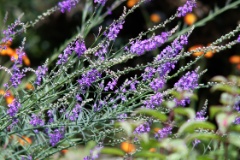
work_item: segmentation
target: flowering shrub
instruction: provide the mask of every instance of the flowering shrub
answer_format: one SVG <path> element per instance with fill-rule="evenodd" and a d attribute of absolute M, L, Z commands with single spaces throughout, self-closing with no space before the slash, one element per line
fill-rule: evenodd
<path fill-rule="evenodd" d="M 196 0 L 189 0 L 177 9 L 175 14 L 164 21 L 142 32 L 136 37 L 132 37 L 127 44 L 118 44 L 119 35 L 124 28 L 128 16 L 141 6 L 152 2 L 148 0 L 141 0 L 134 2 L 130 9 L 124 7 L 122 15 L 103 30 L 100 25 L 109 13 L 109 9 L 113 10 L 121 5 L 123 1 L 116 1 L 109 3 L 105 0 L 84 1 L 78 0 L 63 0 L 33 21 L 26 23 L 22 22 L 20 18 L 3 30 L 1 37 L 1 42 L 0 54 L 8 49 L 7 43 L 11 43 L 15 37 L 21 34 L 25 35 L 29 29 L 48 16 L 56 12 L 67 13 L 80 4 L 82 8 L 82 25 L 78 33 L 62 46 L 59 52 L 50 56 L 44 64 L 35 69 L 23 66 L 26 55 L 24 48 L 29 41 L 26 37 L 22 39 L 22 43 L 15 52 L 17 56 L 13 57 L 12 65 L 0 65 L 1 72 L 7 73 L 5 80 L 1 82 L 0 113 L 0 143 L 1 150 L 0 155 L 2 159 L 45 159 L 60 151 L 79 145 L 85 145 L 93 141 L 97 144 L 83 159 L 90 160 L 99 158 L 100 154 L 110 154 L 115 156 L 148 158 L 167 159 L 204 159 L 223 156 L 227 159 L 238 157 L 239 144 L 239 126 L 240 122 L 239 91 L 237 78 L 228 79 L 223 77 L 212 78 L 216 83 L 199 84 L 199 80 L 206 71 L 202 68 L 193 66 L 210 51 L 217 53 L 236 45 L 240 42 L 239 30 L 240 26 L 220 37 L 206 47 L 201 47 L 187 51 L 183 50 L 188 45 L 189 37 L 194 30 L 194 26 L 183 29 L 179 26 L 170 29 L 166 29 L 170 23 L 184 17 L 197 6 Z M 222 106 L 208 106 L 207 99 L 201 110 L 197 111 L 190 105 L 196 96 L 195 91 L 201 88 L 212 88 L 212 92 L 218 90 L 223 91 L 220 100 Z M 150 62 L 122 69 L 116 69 L 118 65 L 123 64 L 132 59 L 151 53 L 158 49 L 162 50 Z M 239 1 L 230 2 L 207 17 L 195 23 L 195 28 L 202 25 L 224 11 L 240 5 Z M 189 57 L 196 52 L 201 52 L 194 59 L 180 68 L 177 67 L 178 62 Z M 87 38 L 98 25 L 99 31 L 92 42 Z M 11 94 L 15 98 L 9 103 L 4 100 Z M 123 151 L 116 147 L 121 144 Z M 175 81 L 172 86 L 168 81 Z M 129 73 L 134 73 L 134 76 L 129 76 Z M 130 150 L 125 146 L 131 146 Z"/>

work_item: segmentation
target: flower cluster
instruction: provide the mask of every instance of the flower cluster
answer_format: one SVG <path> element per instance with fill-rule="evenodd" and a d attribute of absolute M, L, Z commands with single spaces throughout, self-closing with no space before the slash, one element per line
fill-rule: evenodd
<path fill-rule="evenodd" d="M 105 32 L 104 35 L 111 41 L 115 40 L 117 37 L 117 36 L 122 28 L 123 28 L 123 25 L 125 21 L 122 20 L 122 21 L 112 23 L 112 24 L 108 30 L 108 32 Z"/>
<path fill-rule="evenodd" d="M 165 84 L 165 80 L 160 78 L 156 78 L 150 83 L 150 87 L 155 91 L 157 91 L 163 88 Z"/>
<path fill-rule="evenodd" d="M 187 13 L 192 12 L 193 8 L 196 7 L 196 3 L 195 0 L 187 0 L 187 2 L 182 6 L 178 8 L 178 11 L 177 16 L 180 17 L 184 17 Z"/>
<path fill-rule="evenodd" d="M 49 141 L 52 146 L 55 146 L 60 140 L 64 138 L 64 132 L 63 128 L 61 129 L 56 129 L 51 133 L 49 133 Z"/>
<path fill-rule="evenodd" d="M 16 35 L 18 31 L 15 29 L 19 26 L 23 26 L 25 24 L 21 22 L 20 19 L 17 19 L 15 22 L 8 26 L 8 28 L 2 32 L 4 36 L 1 41 L 2 43 L 6 43 L 10 41 L 10 42 L 12 41 L 14 36 Z"/>
<path fill-rule="evenodd" d="M 81 106 L 77 103 L 73 109 L 71 113 L 72 114 L 67 115 L 67 117 L 70 121 L 74 121 L 77 120 L 78 117 L 80 112 L 81 112 Z"/>
<path fill-rule="evenodd" d="M 161 139 L 168 137 L 171 133 L 172 135 L 172 127 L 165 127 L 161 129 L 155 134 L 155 138 L 159 140 L 163 140 Z"/>
<path fill-rule="evenodd" d="M 140 41 L 140 40 L 135 41 L 131 42 L 130 50 L 129 50 L 130 52 L 138 55 L 142 55 L 143 53 L 147 51 L 151 51 L 157 48 L 158 47 L 159 47 L 166 42 L 169 36 L 171 36 L 171 34 L 167 32 L 164 32 L 159 35 L 155 36 L 154 36 L 148 39 Z"/>
<path fill-rule="evenodd" d="M 7 110 L 7 114 L 12 117 L 14 117 L 18 111 L 21 106 L 21 105 L 15 98 L 12 103 L 8 105 L 9 109 Z"/>
<path fill-rule="evenodd" d="M 107 86 L 104 88 L 104 91 L 107 91 L 115 89 L 114 88 L 117 84 L 117 79 L 113 79 L 112 81 L 108 82 Z"/>
<path fill-rule="evenodd" d="M 146 108 L 153 109 L 156 107 L 160 106 L 162 103 L 163 99 L 163 95 L 162 94 L 158 92 L 159 93 L 157 93 L 154 95 L 150 96 L 150 99 L 148 100 L 146 100 L 142 103 L 144 104 Z"/>
<path fill-rule="evenodd" d="M 99 145 L 95 147 L 91 150 L 90 151 L 90 155 L 83 158 L 85 159 L 82 160 L 94 160 L 99 158 L 99 155 L 103 147 L 102 145 Z"/>
<path fill-rule="evenodd" d="M 18 49 L 17 52 L 17 58 L 13 57 L 12 57 L 13 59 L 11 60 L 14 60 L 14 64 L 12 68 L 13 72 L 12 70 L 12 74 L 10 80 L 13 86 L 13 87 L 17 88 L 19 84 L 20 84 L 22 79 L 25 75 L 20 69 L 19 67 L 22 65 L 23 56 L 25 56 L 25 52 L 22 51 L 22 49 Z"/>
<path fill-rule="evenodd" d="M 63 1 L 58 3 L 58 5 L 62 13 L 66 12 L 66 11 L 70 12 L 72 8 L 72 7 L 76 6 L 76 4 L 80 1 L 78 0 L 65 0 Z"/>
<path fill-rule="evenodd" d="M 57 65 L 65 64 L 67 62 L 69 55 L 71 55 L 74 50 L 78 56 L 79 58 L 86 50 L 85 42 L 84 41 L 80 41 L 78 40 L 70 44 L 64 49 L 63 54 L 61 54 L 57 57 L 59 58 L 57 62 Z"/>
<path fill-rule="evenodd" d="M 78 80 L 78 84 L 79 83 L 81 87 L 90 87 L 92 83 L 96 81 L 98 77 L 99 78 L 101 77 L 101 73 L 97 70 L 95 69 L 93 69 L 91 70 L 85 74 L 83 74 L 81 79 Z"/>
<path fill-rule="evenodd" d="M 177 90 L 178 91 L 180 92 L 185 91 L 189 91 L 195 89 L 198 85 L 197 81 L 198 82 L 199 75 L 194 71 L 191 72 L 187 72 L 178 82 L 174 84 L 174 86 Z"/>
<path fill-rule="evenodd" d="M 39 66 L 35 73 L 37 78 L 36 79 L 35 84 L 40 85 L 43 78 L 46 74 L 48 70 L 49 69 L 45 66 Z"/>
<path fill-rule="evenodd" d="M 147 121 L 146 123 L 139 125 L 134 131 L 135 134 L 141 134 L 150 132 L 150 125 Z"/>

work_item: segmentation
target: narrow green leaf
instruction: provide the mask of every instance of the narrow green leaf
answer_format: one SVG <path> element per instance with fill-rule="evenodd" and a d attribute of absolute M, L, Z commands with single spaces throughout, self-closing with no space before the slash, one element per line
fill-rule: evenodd
<path fill-rule="evenodd" d="M 104 147 L 101 151 L 101 153 L 106 154 L 115 155 L 120 156 L 124 156 L 125 153 L 120 149 L 116 148 Z"/>
<path fill-rule="evenodd" d="M 193 122 L 189 121 L 191 122 L 187 122 L 182 125 L 179 129 L 178 134 L 187 133 L 185 132 L 189 133 L 193 133 L 196 129 L 204 129 L 215 130 L 215 126 L 211 123 L 210 122 L 196 121 L 191 121 Z"/>
<path fill-rule="evenodd" d="M 183 108 L 177 107 L 179 108 L 175 108 L 174 111 L 175 114 L 179 114 L 187 116 L 191 119 L 194 119 L 195 117 L 195 111 L 193 109 L 189 108 Z"/>
<path fill-rule="evenodd" d="M 155 151 L 155 153 L 147 151 L 139 151 L 141 152 L 136 152 L 138 153 L 134 154 L 134 157 L 139 157 L 148 159 L 146 158 L 152 158 L 165 159 L 166 158 L 165 155 L 159 154 L 161 153 L 156 153 Z"/>
<path fill-rule="evenodd" d="M 137 113 L 142 114 L 153 117 L 160 120 L 161 121 L 165 122 L 166 120 L 167 122 L 167 116 L 165 114 L 161 113 L 160 112 L 156 110 L 146 109 L 140 109 L 136 111 Z"/>

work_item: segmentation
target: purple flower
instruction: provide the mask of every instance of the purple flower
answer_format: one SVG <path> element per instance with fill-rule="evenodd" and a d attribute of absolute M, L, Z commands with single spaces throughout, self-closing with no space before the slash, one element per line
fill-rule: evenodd
<path fill-rule="evenodd" d="M 144 81 L 151 79 L 154 75 L 156 71 L 154 68 L 150 67 L 146 67 L 145 70 L 145 71 L 142 75 Z"/>
<path fill-rule="evenodd" d="M 201 144 L 201 141 L 197 139 L 196 139 L 191 143 L 193 143 L 193 147 L 196 147 L 200 142 Z"/>
<path fill-rule="evenodd" d="M 174 40 L 171 44 L 171 46 L 167 46 L 166 48 L 162 50 L 160 54 L 155 58 L 155 61 L 159 61 L 165 58 L 169 58 L 170 59 L 176 57 L 183 48 L 185 44 L 186 46 L 188 43 L 188 39 L 187 35 L 181 35 L 180 37 Z"/>
<path fill-rule="evenodd" d="M 22 79 L 25 75 L 26 74 L 22 73 L 16 63 L 15 63 L 12 68 L 13 70 L 10 80 L 12 84 L 13 87 L 16 88 L 17 88 L 19 84 L 20 84 Z"/>
<path fill-rule="evenodd" d="M 12 103 L 8 105 L 9 109 L 7 110 L 7 114 L 12 117 L 14 117 L 18 111 L 21 106 L 21 105 L 15 98 Z"/>
<path fill-rule="evenodd" d="M 135 134 L 141 134 L 150 132 L 150 125 L 147 121 L 146 123 L 139 125 L 134 131 Z"/>
<path fill-rule="evenodd" d="M 77 103 L 73 109 L 71 113 L 72 114 L 68 114 L 67 117 L 70 121 L 74 121 L 78 118 L 79 114 L 81 111 L 81 106 Z"/>
<path fill-rule="evenodd" d="M 104 35 L 111 41 L 115 40 L 117 37 L 117 36 L 122 28 L 123 28 L 123 25 L 125 21 L 122 21 L 118 22 L 113 22 L 109 29 L 108 30 L 107 34 L 105 31 Z"/>
<path fill-rule="evenodd" d="M 167 137 L 171 134 L 172 134 L 172 127 L 164 127 L 164 128 L 159 130 L 155 135 L 155 138 L 159 140 L 160 140 Z"/>
<path fill-rule="evenodd" d="M 53 110 L 48 110 L 47 113 L 49 119 L 48 122 L 49 124 L 53 122 L 54 122 L 53 116 L 54 118 L 53 114 Z"/>
<path fill-rule="evenodd" d="M 187 2 L 182 6 L 178 8 L 178 12 L 177 15 L 178 17 L 182 17 L 186 15 L 187 13 L 192 12 L 193 8 L 196 7 L 196 3 L 195 0 L 187 0 Z"/>
<path fill-rule="evenodd" d="M 94 55 L 98 57 L 102 60 L 106 59 L 104 58 L 106 53 L 108 52 L 109 42 L 104 43 L 106 44 L 102 44 L 102 46 L 100 46 L 100 47 Z"/>
<path fill-rule="evenodd" d="M 128 117 L 127 114 L 123 113 L 125 114 L 121 114 L 117 116 L 118 120 L 119 121 L 123 121 Z"/>
<path fill-rule="evenodd" d="M 33 126 L 35 127 L 38 126 L 43 126 L 44 125 L 44 121 L 40 118 L 38 118 L 40 117 L 34 114 L 32 114 L 31 118 L 32 116 L 32 118 L 29 123 Z"/>
<path fill-rule="evenodd" d="M 100 157 L 99 156 L 99 155 L 103 147 L 101 144 L 95 147 L 91 150 L 90 151 L 90 155 L 83 158 L 85 159 L 82 160 L 94 160 Z"/>
<path fill-rule="evenodd" d="M 77 94 L 76 96 L 76 100 L 80 102 L 82 101 L 82 97 L 81 99 L 80 95 Z"/>
<path fill-rule="evenodd" d="M 107 86 L 104 88 L 104 91 L 109 91 L 109 88 L 111 90 L 115 89 L 114 88 L 117 84 L 117 79 L 113 79 L 112 81 L 108 82 Z"/>
<path fill-rule="evenodd" d="M 176 98 L 174 100 L 176 104 L 176 106 L 185 106 L 189 104 L 190 104 L 190 99 L 189 98 L 181 99 L 180 100 Z"/>
<path fill-rule="evenodd" d="M 136 80 L 131 80 L 129 81 L 130 87 L 131 92 L 132 91 L 136 91 L 136 85 L 140 82 Z"/>
<path fill-rule="evenodd" d="M 163 33 L 160 34 L 162 35 L 158 35 L 142 41 L 138 40 L 134 42 L 131 42 L 130 51 L 130 52 L 138 55 L 142 55 L 143 53 L 147 51 L 151 51 L 155 49 L 165 43 L 168 38 L 171 34 L 167 32 L 163 32 Z"/>
<path fill-rule="evenodd" d="M 94 3 L 97 3 L 101 5 L 105 5 L 105 4 L 107 0 L 94 0 Z"/>
<path fill-rule="evenodd" d="M 49 141 L 52 146 L 55 146 L 60 140 L 64 138 L 64 132 L 63 127 L 62 129 L 58 130 L 60 129 L 56 129 L 51 133 L 49 133 L 48 137 L 49 135 Z"/>
<path fill-rule="evenodd" d="M 35 73 L 37 77 L 35 83 L 38 85 L 42 84 L 41 83 L 41 81 L 46 74 L 48 70 L 49 69 L 45 66 L 39 66 Z"/>
<path fill-rule="evenodd" d="M 74 49 L 77 54 L 79 57 L 86 51 L 86 47 L 84 41 L 78 42 L 80 41 L 76 41 L 75 45 L 75 49 Z"/>
<path fill-rule="evenodd" d="M 14 88 L 17 88 L 19 84 L 20 84 L 22 79 L 25 75 L 20 69 L 19 66 L 22 65 L 22 59 L 25 54 L 26 53 L 21 50 L 19 49 L 17 50 L 17 54 L 18 58 L 17 59 L 13 58 L 11 59 L 15 61 L 14 62 L 12 69 L 13 70 L 10 80 Z"/>
<path fill-rule="evenodd" d="M 155 107 L 160 106 L 163 100 L 163 97 L 161 93 L 156 93 L 156 94 L 151 96 L 149 100 L 146 100 L 142 103 L 144 104 L 146 108 L 154 109 Z"/>
<path fill-rule="evenodd" d="M 203 109 L 196 113 L 196 117 L 195 120 L 198 121 L 204 121 L 207 119 L 205 118 L 206 112 L 206 108 L 203 108 Z"/>
<path fill-rule="evenodd" d="M 72 42 L 64 49 L 63 54 L 61 54 L 57 57 L 59 58 L 57 62 L 57 65 L 65 64 L 67 62 L 69 55 L 71 55 L 74 50 L 79 57 L 86 51 L 85 41 L 84 43 L 83 39 L 82 41 L 76 40 L 78 41 Z"/>
<path fill-rule="evenodd" d="M 240 44 L 240 34 L 237 39 L 237 43 L 238 41 Z"/>
<path fill-rule="evenodd" d="M 17 34 L 17 30 L 15 29 L 19 26 L 23 26 L 24 25 L 18 18 L 15 22 L 8 26 L 9 27 L 5 30 L 3 30 L 3 37 L 1 41 L 3 43 L 5 43 L 9 41 L 12 41 L 14 36 Z"/>
<path fill-rule="evenodd" d="M 66 1 L 59 2 L 58 5 L 62 13 L 63 13 L 67 10 L 69 13 L 72 8 L 73 7 L 80 1 L 78 0 L 64 0 Z"/>
<path fill-rule="evenodd" d="M 198 85 L 198 81 L 199 75 L 194 71 L 190 72 L 187 72 L 178 82 L 174 84 L 174 86 L 177 90 L 177 91 L 181 92 L 182 91 L 187 91 L 195 89 Z"/>
<path fill-rule="evenodd" d="M 163 88 L 165 84 L 165 80 L 164 79 L 156 78 L 150 83 L 150 87 L 155 91 L 157 91 Z"/>
<path fill-rule="evenodd" d="M 234 124 L 238 124 L 236 125 L 240 124 L 240 117 L 237 117 L 234 122 Z"/>
<path fill-rule="evenodd" d="M 98 104 L 96 103 L 94 103 L 93 108 L 94 112 L 99 112 L 101 109 L 106 103 L 105 101 L 100 100 Z"/>
<path fill-rule="evenodd" d="M 93 69 L 88 72 L 82 75 L 82 78 L 78 80 L 78 83 L 83 87 L 90 87 L 92 83 L 96 81 L 98 77 L 99 78 L 101 77 L 101 73 L 97 70 L 95 69 Z"/>

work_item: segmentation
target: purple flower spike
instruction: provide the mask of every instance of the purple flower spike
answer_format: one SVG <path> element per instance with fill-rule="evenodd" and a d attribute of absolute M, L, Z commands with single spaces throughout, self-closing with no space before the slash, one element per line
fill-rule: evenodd
<path fill-rule="evenodd" d="M 97 79 L 97 78 L 101 77 L 101 74 L 97 71 L 99 70 L 94 69 L 90 71 L 85 74 L 83 74 L 82 78 L 78 80 L 78 83 L 83 87 L 90 87 L 92 83 L 96 81 Z"/>
<path fill-rule="evenodd" d="M 240 44 L 240 34 L 237 40 L 237 42 L 239 42 Z"/>
<path fill-rule="evenodd" d="M 144 104 L 146 108 L 153 109 L 158 106 L 160 106 L 163 100 L 163 97 L 161 93 L 156 93 L 156 94 L 151 96 L 150 99 L 151 100 L 147 100 L 142 103 Z"/>
<path fill-rule="evenodd" d="M 62 13 L 64 13 L 66 11 L 70 12 L 72 8 L 72 7 L 76 6 L 76 4 L 80 1 L 78 0 L 64 0 L 66 1 L 59 2 L 58 5 Z"/>
<path fill-rule="evenodd" d="M 176 82 L 174 86 L 177 90 L 177 91 L 181 92 L 182 91 L 187 91 L 195 89 L 198 85 L 197 81 L 198 82 L 199 75 L 194 71 L 191 72 L 187 72 L 177 83 Z"/>
<path fill-rule="evenodd" d="M 84 41 L 78 42 L 80 41 L 76 41 L 75 45 L 75 49 L 74 49 L 77 54 L 79 57 L 86 51 L 86 47 Z"/>
<path fill-rule="evenodd" d="M 187 0 L 187 2 L 182 6 L 178 8 L 178 12 L 177 15 L 178 17 L 182 17 L 186 15 L 187 13 L 192 12 L 193 8 L 196 7 L 196 3 L 195 0 Z"/>
<path fill-rule="evenodd" d="M 154 79 L 150 84 L 150 87 L 155 91 L 157 91 L 163 88 L 165 83 L 165 80 L 158 78 Z"/>
<path fill-rule="evenodd" d="M 149 51 L 151 51 L 157 48 L 158 47 L 159 47 L 166 42 L 168 38 L 171 34 L 167 32 L 163 32 L 163 33 L 160 34 L 162 35 L 158 35 L 142 41 L 138 41 L 140 40 L 133 42 L 131 42 L 130 52 L 135 54 L 140 55 L 144 54 L 144 52 Z"/>
<path fill-rule="evenodd" d="M 32 118 L 29 123 L 33 126 L 35 127 L 39 125 L 39 126 L 43 126 L 44 125 L 44 121 L 36 115 L 34 114 L 32 114 L 31 118 L 32 116 Z"/>
<path fill-rule="evenodd" d="M 155 134 L 155 138 L 159 140 L 160 140 L 167 137 L 171 134 L 172 134 L 172 127 L 164 127 L 164 128 L 159 130 L 157 134 Z"/>
<path fill-rule="evenodd" d="M 117 22 L 115 22 L 111 25 L 108 31 L 108 33 L 105 33 L 105 35 L 108 39 L 112 41 L 116 39 L 118 34 L 119 34 L 120 31 L 123 27 L 124 21 L 120 21 L 120 22 L 115 23 Z"/>
<path fill-rule="evenodd" d="M 141 134 L 150 132 L 150 125 L 147 121 L 146 123 L 139 125 L 134 131 L 135 134 Z"/>
<path fill-rule="evenodd" d="M 105 4 L 107 0 L 94 0 L 94 3 L 97 3 L 101 5 L 105 5 Z"/>
<path fill-rule="evenodd" d="M 35 83 L 38 85 L 40 85 L 43 78 L 46 74 L 48 70 L 49 69 L 45 66 L 39 66 L 35 73 L 37 77 Z"/>
<path fill-rule="evenodd" d="M 21 105 L 15 98 L 12 103 L 8 105 L 9 109 L 7 110 L 7 114 L 12 117 L 14 117 L 18 111 L 21 106 Z"/>
<path fill-rule="evenodd" d="M 19 26 L 23 26 L 25 24 L 21 22 L 20 19 L 17 19 L 15 22 L 8 26 L 8 28 L 1 33 L 3 33 L 3 37 L 1 41 L 3 43 L 7 43 L 8 41 L 12 41 L 14 36 L 17 34 L 17 29 L 15 29 Z"/>
<path fill-rule="evenodd" d="M 52 132 L 54 133 L 49 133 L 49 140 L 51 145 L 54 146 L 62 139 L 64 138 L 64 130 L 63 129 L 59 130 L 60 129 L 56 129 Z"/>

